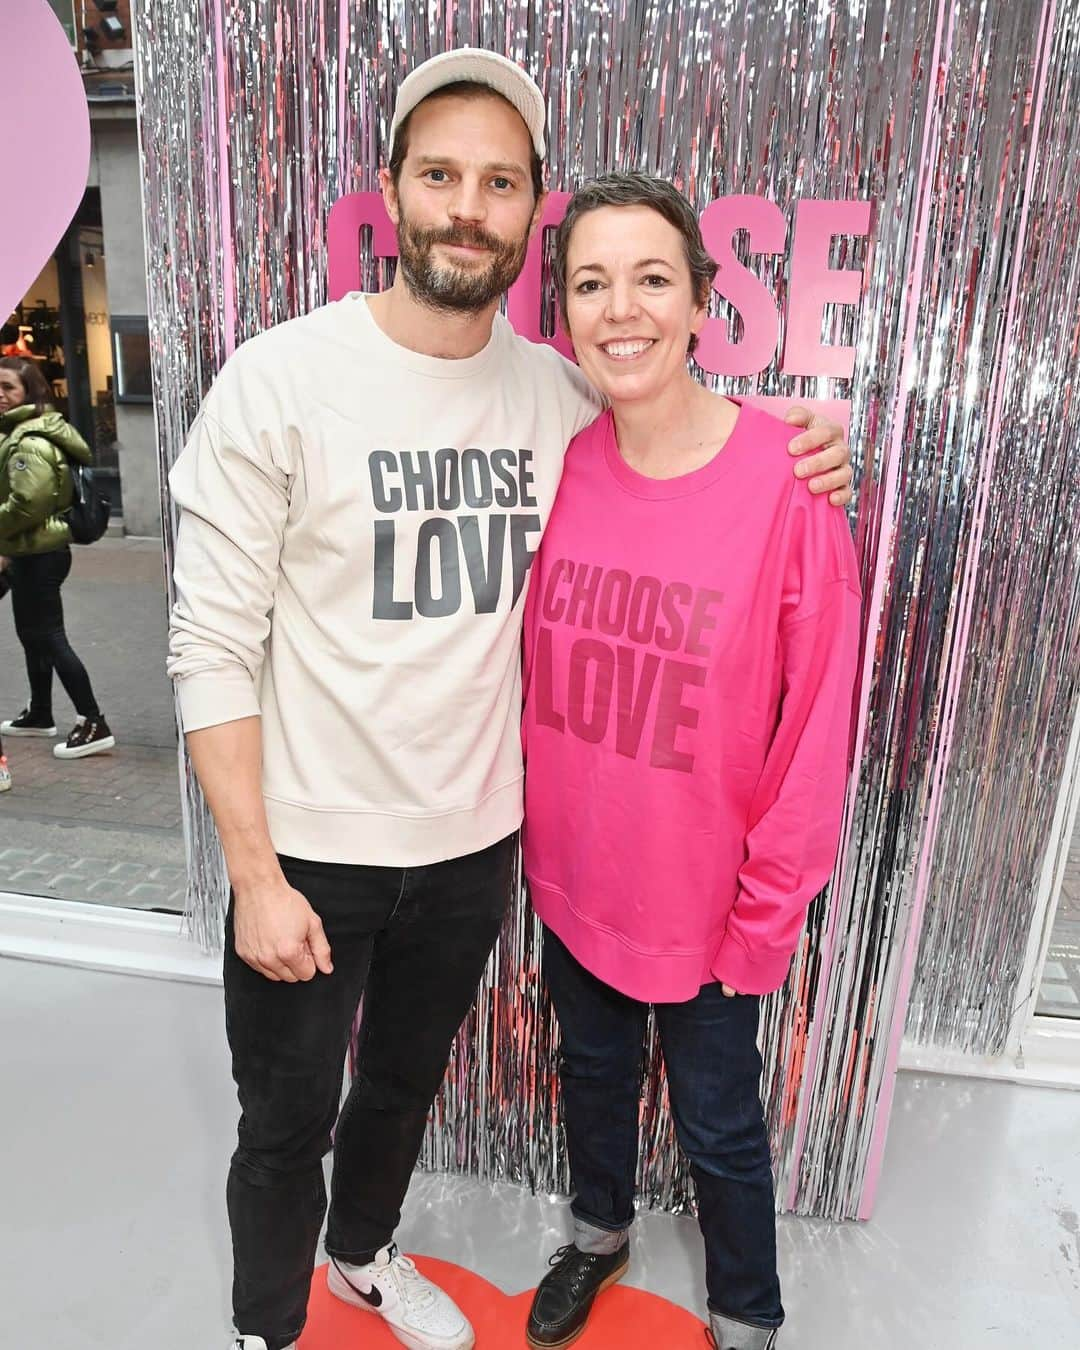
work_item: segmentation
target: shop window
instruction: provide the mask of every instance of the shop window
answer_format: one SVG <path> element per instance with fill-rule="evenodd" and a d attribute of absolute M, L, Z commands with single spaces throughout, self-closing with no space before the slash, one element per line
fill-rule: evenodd
<path fill-rule="evenodd" d="M 148 322 L 145 316 L 115 316 L 111 317 L 114 348 L 114 395 L 117 403 L 152 403 L 152 389 Z"/>

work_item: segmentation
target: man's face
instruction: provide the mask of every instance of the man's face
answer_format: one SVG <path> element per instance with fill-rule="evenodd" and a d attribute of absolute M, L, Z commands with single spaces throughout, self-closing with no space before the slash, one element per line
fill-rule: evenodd
<path fill-rule="evenodd" d="M 456 313 L 480 312 L 495 302 L 520 274 L 532 230 L 538 220 L 542 202 L 534 200 L 530 167 L 531 143 L 528 130 L 518 113 L 500 97 L 433 96 L 417 107 L 410 118 L 408 149 L 396 189 L 385 170 L 381 176 L 387 208 L 397 228 L 399 267 L 413 297 L 431 308 Z"/>

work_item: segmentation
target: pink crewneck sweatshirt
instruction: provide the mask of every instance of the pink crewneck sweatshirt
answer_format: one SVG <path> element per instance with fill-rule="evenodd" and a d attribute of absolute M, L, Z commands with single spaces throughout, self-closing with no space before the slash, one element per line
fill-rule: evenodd
<path fill-rule="evenodd" d="M 568 450 L 560 491 L 534 567 L 526 611 L 524 743 L 526 751 L 525 865 L 535 910 L 586 968 L 614 988 L 643 1001 L 686 1001 L 713 978 L 743 993 L 765 994 L 783 984 L 810 902 L 829 878 L 836 854 L 847 770 L 860 615 L 857 561 L 845 515 L 794 477 L 788 447 L 793 428 L 770 415 L 742 405 L 730 440 L 708 464 L 681 477 L 659 480 L 640 475 L 620 457 L 610 412 L 577 436 Z"/>

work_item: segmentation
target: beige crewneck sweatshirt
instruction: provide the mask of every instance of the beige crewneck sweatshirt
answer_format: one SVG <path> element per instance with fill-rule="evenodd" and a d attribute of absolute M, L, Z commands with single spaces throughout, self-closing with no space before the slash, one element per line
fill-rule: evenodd
<path fill-rule="evenodd" d="M 473 357 L 454 361 L 428 357 L 398 346 L 378 329 L 363 294 L 355 293 L 249 340 L 225 363 L 168 479 L 180 516 L 168 669 L 177 686 L 183 729 L 189 731 L 257 714 L 262 716 L 263 786 L 271 836 L 277 852 L 307 859 L 404 867 L 420 865 L 480 850 L 517 828 L 522 818 L 520 631 L 529 568 L 552 506 L 567 444 L 599 411 L 599 401 L 578 370 L 550 348 L 526 342 L 498 315 L 488 344 Z"/>

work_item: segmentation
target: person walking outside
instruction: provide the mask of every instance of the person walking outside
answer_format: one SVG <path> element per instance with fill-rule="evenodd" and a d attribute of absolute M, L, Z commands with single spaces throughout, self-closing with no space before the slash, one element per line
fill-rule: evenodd
<path fill-rule="evenodd" d="M 79 759 L 113 749 L 116 741 L 99 707 L 87 671 L 71 645 L 65 630 L 61 589 L 71 570 L 71 531 L 65 515 L 73 502 L 72 464 L 89 465 L 92 455 L 84 440 L 52 405 L 52 391 L 34 361 L 19 357 L 0 357 L 0 555 L 6 558 L 16 632 L 24 651 L 29 687 L 28 705 L 16 716 L 0 723 L 0 733 L 12 737 L 56 737 L 52 698 L 54 670 L 78 714 L 70 733 L 52 749 L 56 758 Z"/>

